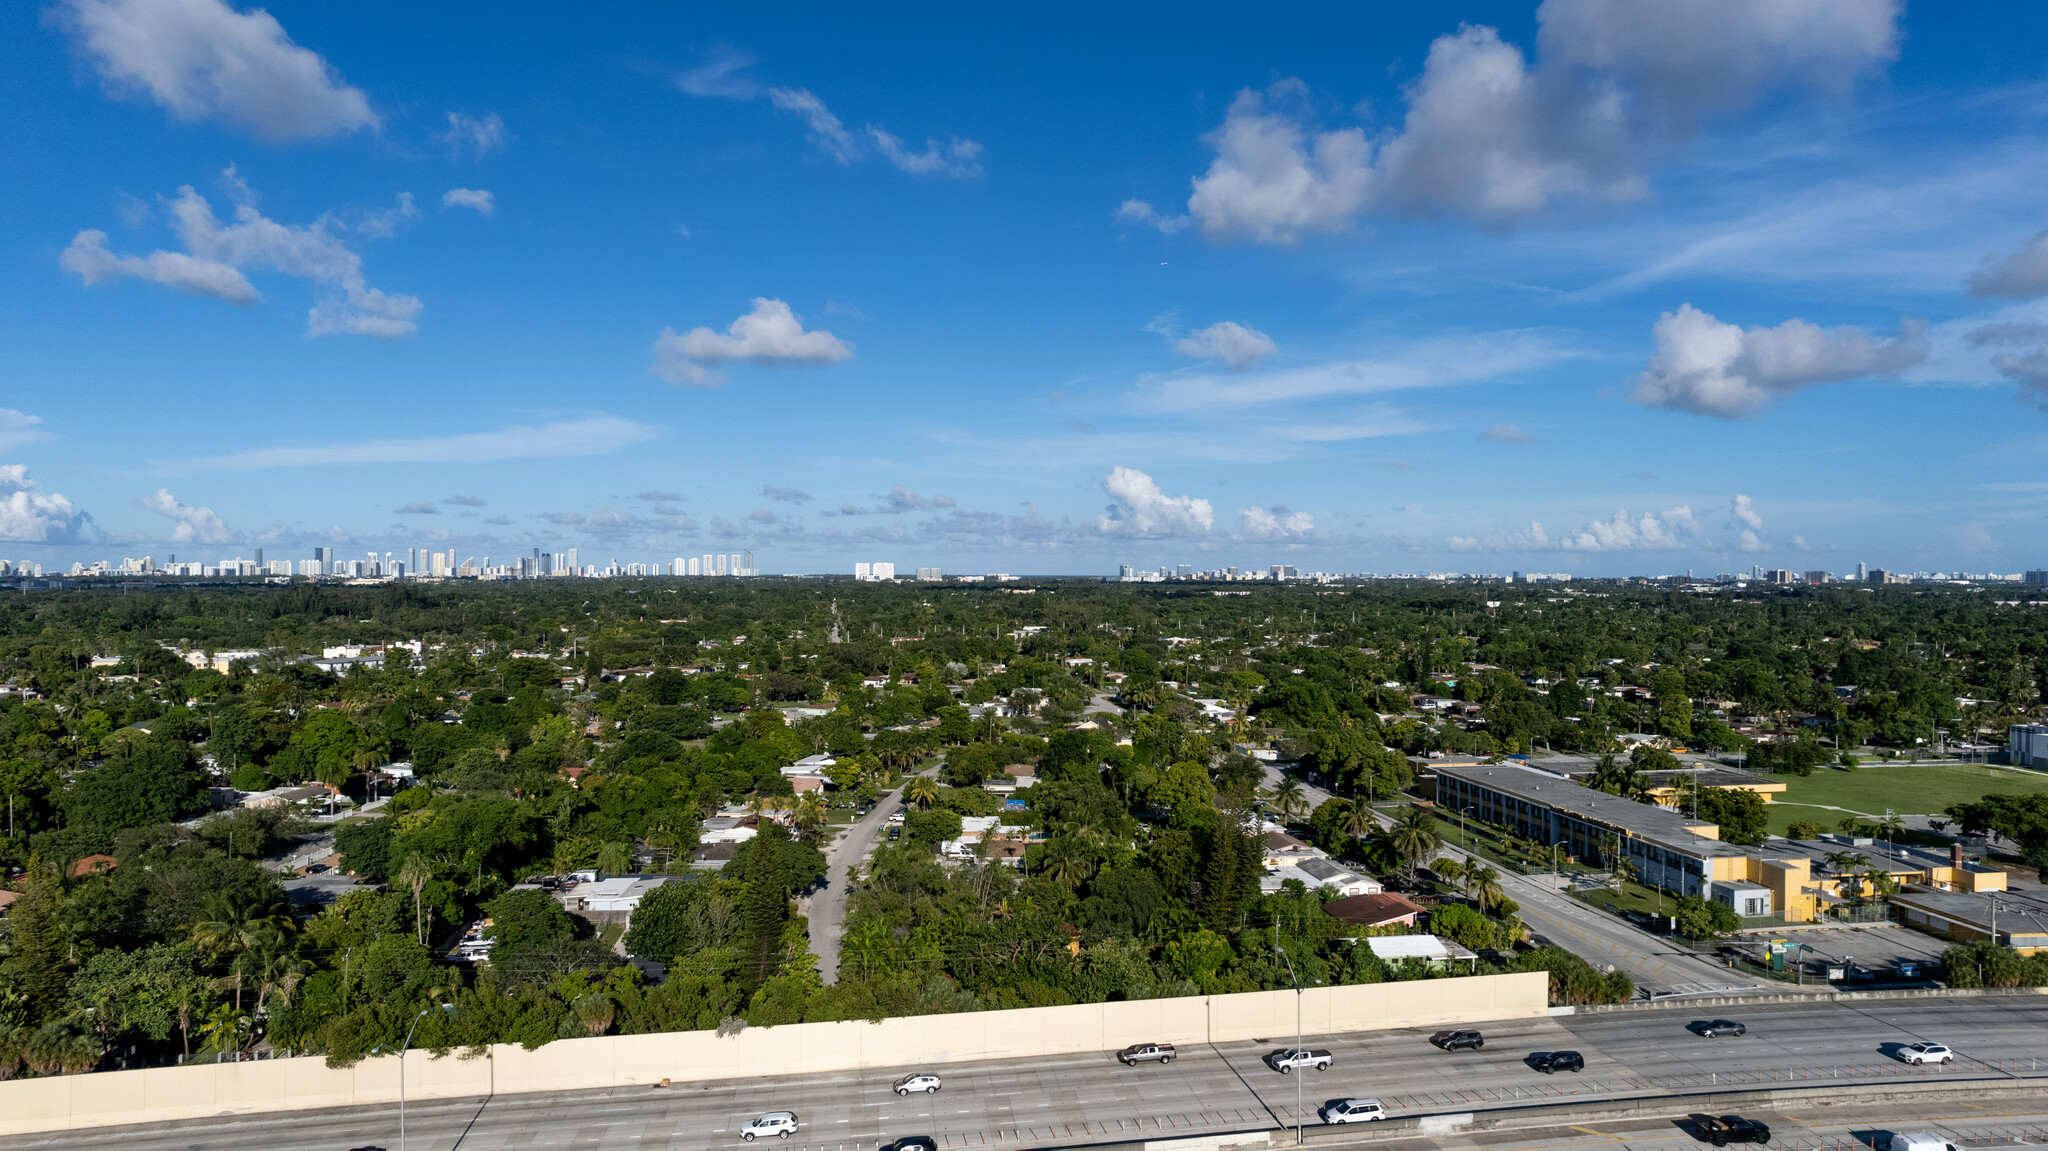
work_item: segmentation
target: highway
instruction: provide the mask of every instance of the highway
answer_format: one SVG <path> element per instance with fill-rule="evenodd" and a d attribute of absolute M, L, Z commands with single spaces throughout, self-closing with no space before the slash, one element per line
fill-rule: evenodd
<path fill-rule="evenodd" d="M 680 1068 L 674 1086 L 418 1103 L 409 1108 L 408 1151 L 739 1148 L 738 1125 L 763 1111 L 796 1111 L 802 1128 L 781 1151 L 867 1151 L 907 1134 L 934 1134 L 943 1148 L 1067 1146 L 1278 1127 L 1294 1122 L 1295 1078 L 1268 1070 L 1260 1056 L 1294 1038 L 1277 1034 L 1269 1041 L 1186 1047 L 1173 1065 L 1120 1066 L 1109 1053 L 690 1084 Z M 1329 1072 L 1301 1072 L 1307 1124 L 1327 1101 L 1357 1095 L 1380 1097 L 1394 1117 L 1533 1103 L 1837 1082 L 2048 1077 L 2048 1002 L 2031 996 L 1772 1004 L 1752 1008 L 1640 1009 L 1482 1025 L 1488 1045 L 1477 1052 L 1438 1052 L 1422 1032 L 1402 1030 L 1306 1038 L 1337 1056 Z M 164 1151 L 337 1151 L 366 1145 L 397 1149 L 396 1107 L 385 1106 L 0 1139 L 0 1149 Z M 1910 1067 L 1889 1056 L 1890 1046 L 1924 1039 L 1949 1043 L 1963 1058 L 1952 1070 Z M 1584 1074 L 1541 1075 L 1522 1063 L 1534 1051 L 1576 1049 L 1587 1057 Z M 897 1098 L 888 1085 L 910 1070 L 935 1070 L 947 1081 L 938 1095 Z M 1748 1035 L 1705 1040 L 1684 1029 L 1688 1021 L 1716 1014 L 1746 1022 Z"/>

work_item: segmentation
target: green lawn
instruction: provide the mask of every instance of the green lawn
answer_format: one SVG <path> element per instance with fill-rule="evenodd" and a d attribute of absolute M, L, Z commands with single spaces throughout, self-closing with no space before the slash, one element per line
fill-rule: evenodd
<path fill-rule="evenodd" d="M 1938 814 L 1954 803 L 1974 800 L 1988 794 L 2048 792 L 2048 774 L 1966 763 L 1932 766 L 1868 766 L 1853 770 L 1821 768 L 1809 777 L 1772 776 L 1788 787 L 1770 806 L 1770 832 L 1783 835 L 1791 822 L 1812 819 L 1831 831 L 1849 812 L 1881 818 L 1888 807 L 1903 815 Z"/>

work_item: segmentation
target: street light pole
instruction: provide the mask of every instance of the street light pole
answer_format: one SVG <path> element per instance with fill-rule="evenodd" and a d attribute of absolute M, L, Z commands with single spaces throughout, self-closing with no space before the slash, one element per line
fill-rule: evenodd
<path fill-rule="evenodd" d="M 1277 923 L 1275 929 L 1275 949 L 1286 964 L 1297 999 L 1297 1042 L 1294 1050 L 1297 1058 L 1302 1050 L 1302 990 L 1291 961 L 1284 949 L 1277 942 Z M 1297 1096 L 1295 1112 L 1297 1144 L 1302 1143 L 1302 1077 L 1296 1077 Z"/>
<path fill-rule="evenodd" d="M 406 1123 L 405 1118 L 406 1100 L 404 1056 L 420 1020 L 435 1010 L 437 1006 L 428 1006 L 416 1014 L 397 1053 L 399 1068 L 400 1105 L 399 1110 L 399 1151 L 406 1151 Z M 455 1011 L 455 1004 L 440 1004 L 438 1009 L 451 1014 Z M 371 1054 L 389 1049 L 381 1045 L 373 1048 Z"/>

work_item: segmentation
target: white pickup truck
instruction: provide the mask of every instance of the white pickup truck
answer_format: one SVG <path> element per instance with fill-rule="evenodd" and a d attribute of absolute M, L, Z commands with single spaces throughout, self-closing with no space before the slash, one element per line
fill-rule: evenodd
<path fill-rule="evenodd" d="M 1275 1051 L 1266 1058 L 1270 1066 L 1284 1074 L 1298 1068 L 1312 1068 L 1318 1071 L 1327 1070 L 1334 1060 L 1330 1051 L 1297 1048 Z"/>

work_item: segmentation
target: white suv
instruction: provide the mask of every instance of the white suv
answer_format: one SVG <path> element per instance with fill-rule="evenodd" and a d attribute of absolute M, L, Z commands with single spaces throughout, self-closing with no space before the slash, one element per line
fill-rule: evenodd
<path fill-rule="evenodd" d="M 1385 1118 L 1385 1110 L 1378 1099 L 1354 1098 L 1340 1101 L 1325 1108 L 1323 1112 L 1324 1122 L 1334 1124 L 1381 1120 Z"/>
<path fill-rule="evenodd" d="M 936 1093 L 942 1085 L 940 1076 L 930 1074 L 911 1074 L 895 1082 L 892 1089 L 900 1096 L 906 1096 L 914 1091 L 921 1091 L 929 1094 Z"/>
<path fill-rule="evenodd" d="M 1899 1058 L 1906 1063 L 1915 1064 L 1935 1063 L 1945 1065 L 1952 1063 L 1955 1057 L 1953 1052 L 1942 1044 L 1922 1042 L 1904 1046 L 1899 1051 Z"/>
<path fill-rule="evenodd" d="M 759 1136 L 774 1135 L 785 1139 L 798 1128 L 798 1119 L 792 1111 L 778 1111 L 764 1114 L 744 1124 L 740 1131 L 741 1139 L 750 1142 Z"/>

